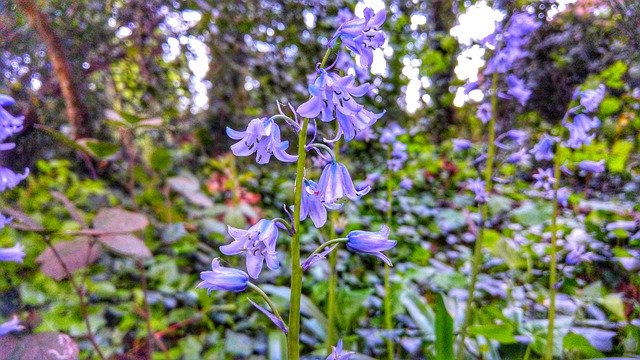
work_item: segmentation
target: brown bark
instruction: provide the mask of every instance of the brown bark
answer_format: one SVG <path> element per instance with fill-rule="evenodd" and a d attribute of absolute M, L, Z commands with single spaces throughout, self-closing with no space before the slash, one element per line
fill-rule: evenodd
<path fill-rule="evenodd" d="M 58 36 L 55 34 L 47 17 L 38 7 L 35 0 L 17 0 L 16 2 L 27 16 L 31 25 L 37 32 L 47 48 L 48 55 L 50 59 L 64 99 L 68 120 L 71 127 L 71 134 L 72 138 L 76 139 L 89 136 L 90 130 L 87 123 L 87 113 L 81 101 L 78 89 L 73 80 L 70 66 L 66 58 Z"/>

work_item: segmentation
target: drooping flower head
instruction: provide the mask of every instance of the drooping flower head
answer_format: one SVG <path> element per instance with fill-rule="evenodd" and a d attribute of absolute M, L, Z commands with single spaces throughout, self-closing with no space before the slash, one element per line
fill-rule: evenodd
<path fill-rule="evenodd" d="M 312 118 L 319 116 L 323 122 L 329 122 L 337 118 L 339 129 L 334 141 L 338 139 L 343 135 L 345 140 L 349 141 L 354 138 L 356 134 L 374 124 L 384 113 L 374 114 L 356 102 L 354 98 L 363 96 L 369 91 L 370 85 L 367 83 L 354 87 L 354 77 L 350 75 L 342 77 L 335 73 L 328 72 L 324 69 L 319 69 L 317 79 L 309 85 L 310 99 L 298 107 L 297 113 L 303 117 Z"/>
<path fill-rule="evenodd" d="M 360 57 L 359 63 L 361 67 L 370 67 L 373 61 L 373 51 L 383 45 L 385 41 L 385 35 L 381 28 L 386 19 L 386 10 L 384 9 L 376 13 L 370 8 L 364 9 L 364 18 L 356 18 L 346 22 L 340 26 L 330 42 L 331 46 L 338 37 L 347 48 Z"/>
<path fill-rule="evenodd" d="M 546 134 L 544 134 L 537 144 L 529 151 L 534 156 L 537 161 L 548 160 L 552 160 L 554 156 L 553 149 L 553 145 L 559 140 L 555 137 L 552 137 Z"/>
<path fill-rule="evenodd" d="M 15 116 L 15 117 L 3 108 L 5 106 L 10 106 L 15 103 L 14 99 L 8 96 L 0 94 L 0 151 L 5 151 L 13 149 L 15 147 L 15 143 L 3 143 L 7 138 L 21 131 L 23 127 L 24 116 Z M 24 169 L 24 174 L 16 173 L 10 169 L 0 166 L 0 192 L 3 192 L 14 187 L 27 177 L 29 173 L 29 168 Z"/>
<path fill-rule="evenodd" d="M 304 179 L 300 218 L 302 220 L 304 220 L 308 217 L 310 217 L 315 227 L 320 229 L 326 223 L 327 217 L 327 209 L 336 210 L 340 208 L 341 204 L 330 204 L 323 202 L 319 188 L 317 183 L 313 181 Z"/>
<path fill-rule="evenodd" d="M 356 190 L 350 175 L 347 169 L 343 164 L 333 161 L 323 169 L 318 185 L 320 200 L 328 206 L 335 206 L 338 202 L 346 197 L 352 200 L 356 200 L 370 191 L 370 187 L 368 186 L 360 190 Z"/>
<path fill-rule="evenodd" d="M 237 269 L 224 267 L 221 266 L 219 257 L 212 260 L 212 270 L 201 272 L 200 276 L 202 281 L 197 286 L 197 288 L 206 288 L 208 293 L 214 290 L 222 291 L 241 292 L 247 289 L 249 278 L 248 274 L 243 271 Z"/>
<path fill-rule="evenodd" d="M 484 103 L 479 106 L 477 110 L 476 115 L 481 121 L 483 124 L 487 124 L 491 118 L 492 114 L 492 110 L 491 105 L 490 103 Z"/>
<path fill-rule="evenodd" d="M 243 230 L 228 226 L 228 232 L 234 240 L 231 244 L 220 246 L 220 251 L 226 255 L 236 255 L 244 253 L 246 257 L 246 265 L 248 274 L 254 279 L 258 277 L 262 269 L 263 264 L 266 260 L 267 267 L 272 270 L 279 269 L 279 263 L 276 251 L 276 244 L 278 237 L 278 228 L 274 220 L 270 220 L 262 219 L 245 231 Z"/>
<path fill-rule="evenodd" d="M 344 351 L 343 348 L 343 344 L 342 339 L 340 339 L 337 344 L 336 346 L 332 346 L 333 351 L 331 353 L 325 360 L 349 360 L 354 353 L 349 351 Z"/>
<path fill-rule="evenodd" d="M 579 93 L 580 99 L 580 104 L 584 107 L 585 111 L 591 113 L 597 110 L 600 104 L 604 98 L 606 87 L 602 84 L 600 84 L 597 89 L 590 89 Z"/>
<path fill-rule="evenodd" d="M 507 83 L 508 89 L 507 94 L 511 96 L 517 100 L 520 104 L 520 105 L 524 106 L 528 100 L 532 92 L 531 90 L 527 88 L 524 81 L 516 76 L 512 74 L 507 76 Z"/>
<path fill-rule="evenodd" d="M 596 161 L 584 160 L 579 163 L 578 166 L 579 169 L 588 173 L 597 174 L 601 173 L 605 171 L 605 167 L 604 160 Z"/>
<path fill-rule="evenodd" d="M 568 147 L 575 149 L 582 147 L 584 145 L 589 145 L 596 135 L 590 132 L 591 130 L 596 129 L 600 126 L 600 122 L 598 118 L 595 117 L 591 118 L 584 114 L 578 114 L 573 118 L 573 122 L 570 123 L 565 121 L 563 123 L 565 127 L 569 130 L 569 138 L 564 144 Z"/>
<path fill-rule="evenodd" d="M 471 147 L 472 143 L 468 140 L 464 139 L 453 139 L 452 142 L 454 151 L 459 152 L 466 150 L 467 150 Z"/>
<path fill-rule="evenodd" d="M 251 120 L 245 131 L 237 131 L 227 127 L 226 132 L 229 137 L 235 140 L 240 140 L 230 148 L 235 156 L 249 156 L 256 152 L 256 161 L 260 164 L 265 164 L 269 162 L 272 154 L 279 160 L 285 162 L 295 162 L 297 159 L 297 155 L 290 155 L 285 151 L 288 147 L 288 141 L 281 141 L 279 126 L 270 118 L 263 117 Z"/>
<path fill-rule="evenodd" d="M 467 182 L 466 188 L 474 193 L 476 202 L 483 203 L 487 201 L 487 195 L 485 183 L 482 179 L 469 179 Z"/>
<path fill-rule="evenodd" d="M 20 325 L 20 322 L 17 316 L 14 315 L 12 319 L 1 324 L 0 325 L 0 336 L 3 336 L 11 332 L 24 330 L 24 326 Z"/>
<path fill-rule="evenodd" d="M 24 248 L 21 244 L 17 244 L 10 248 L 0 248 L 0 261 L 11 262 L 22 263 L 24 259 L 25 255 Z"/>
<path fill-rule="evenodd" d="M 3 192 L 16 186 L 23 180 L 28 176 L 29 172 L 28 168 L 25 169 L 24 173 L 20 174 L 21 173 L 15 173 L 13 170 L 0 166 L 0 192 Z"/>
<path fill-rule="evenodd" d="M 392 266 L 391 260 L 381 252 L 392 248 L 398 243 L 394 240 L 388 240 L 390 229 L 383 224 L 379 232 L 374 232 L 358 230 L 350 232 L 347 236 L 347 241 L 346 245 L 349 250 L 360 253 L 373 255 L 384 261 L 387 265 Z"/>

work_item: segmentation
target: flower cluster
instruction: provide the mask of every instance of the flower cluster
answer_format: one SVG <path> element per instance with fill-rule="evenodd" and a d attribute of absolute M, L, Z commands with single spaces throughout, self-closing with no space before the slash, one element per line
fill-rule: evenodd
<path fill-rule="evenodd" d="M 24 116 L 14 116 L 7 111 L 4 107 L 12 106 L 15 102 L 13 98 L 0 94 L 0 151 L 6 151 L 15 148 L 15 143 L 5 142 L 9 137 L 22 131 L 23 128 Z M 29 170 L 25 169 L 23 174 L 16 173 L 12 170 L 4 166 L 0 166 L 0 192 L 12 189 L 28 176 Z M 25 255 L 24 250 L 21 244 L 17 244 L 10 248 L 0 248 L 0 261 L 6 261 L 22 263 Z M 11 219 L 0 214 L 0 229 L 12 221 Z"/>
<path fill-rule="evenodd" d="M 260 220 L 246 230 L 228 226 L 228 233 L 234 241 L 219 248 L 224 255 L 244 255 L 246 263 L 246 271 L 222 267 L 218 257 L 212 261 L 211 271 L 203 271 L 197 288 L 236 292 L 252 288 L 264 297 L 272 311 L 266 309 L 253 302 L 254 307 L 263 313 L 286 334 L 289 330 L 265 293 L 249 281 L 258 278 L 265 264 L 270 270 L 277 270 L 280 266 L 277 250 L 277 244 L 281 229 L 298 239 L 301 229 L 297 222 L 310 218 L 314 226 L 320 228 L 326 224 L 328 210 L 337 210 L 348 200 L 354 201 L 369 192 L 370 186 L 356 187 L 346 166 L 336 160 L 336 155 L 329 145 L 343 137 L 347 142 L 367 132 L 371 133 L 371 127 L 385 112 L 373 113 L 355 100 L 371 91 L 371 86 L 367 83 L 356 85 L 355 73 L 342 76 L 330 70 L 340 61 L 346 66 L 353 67 L 353 63 L 344 60 L 344 53 L 339 53 L 336 63 L 326 68 L 324 62 L 317 67 L 315 80 L 309 85 L 310 99 L 293 111 L 293 120 L 280 109 L 280 114 L 251 120 L 245 131 L 237 131 L 227 127 L 227 136 L 238 141 L 230 147 L 235 156 L 249 156 L 255 153 L 257 164 L 268 164 L 272 156 L 283 162 L 299 162 L 296 183 L 302 189 L 293 207 L 293 215 L 288 213 L 292 224 L 282 218 Z M 359 57 L 360 68 L 368 68 L 371 64 L 374 50 L 383 45 L 386 36 L 379 30 L 386 17 L 385 10 L 375 13 L 370 9 L 365 9 L 363 18 L 345 20 L 330 42 L 330 48 L 339 39 L 346 48 Z M 391 260 L 382 253 L 396 246 L 396 241 L 388 239 L 390 230 L 383 226 L 379 232 L 353 231 L 344 238 L 333 239 L 322 245 L 299 265 L 305 270 L 324 258 L 340 244 L 344 243 L 349 251 L 374 256 L 391 266 Z M 281 132 L 277 122 L 281 118 L 299 135 L 299 154 L 313 150 L 319 154 L 323 168 L 318 182 L 308 179 L 302 162 L 306 157 L 290 155 L 286 151 L 290 143 L 281 139 Z M 396 125 L 385 130 L 391 132 L 392 154 L 398 168 L 407 158 L 405 145 L 395 141 L 395 137 L 405 132 Z M 317 119 L 325 123 L 336 121 L 338 130 L 334 139 L 316 143 L 317 123 L 308 121 Z M 351 353 L 343 351 L 340 341 L 329 359 L 347 359 Z M 307 137 L 313 133 L 313 140 L 307 143 Z"/>

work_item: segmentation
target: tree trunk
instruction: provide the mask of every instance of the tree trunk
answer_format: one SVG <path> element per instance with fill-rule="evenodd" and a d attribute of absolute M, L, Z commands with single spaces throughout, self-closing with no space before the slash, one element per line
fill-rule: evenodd
<path fill-rule="evenodd" d="M 64 54 L 63 48 L 58 37 L 54 32 L 47 17 L 38 7 L 34 0 L 17 0 L 16 2 L 27 16 L 31 25 L 37 32 L 47 48 L 48 55 L 51 61 L 55 75 L 59 82 L 60 88 L 64 99 L 68 120 L 71 127 L 71 138 L 76 139 L 89 136 L 90 129 L 87 123 L 87 113 L 80 99 L 79 93 L 72 76 L 70 66 Z"/>

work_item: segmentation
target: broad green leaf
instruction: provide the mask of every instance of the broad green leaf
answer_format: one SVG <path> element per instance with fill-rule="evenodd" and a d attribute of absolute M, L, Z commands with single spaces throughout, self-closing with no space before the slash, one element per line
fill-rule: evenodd
<path fill-rule="evenodd" d="M 606 356 L 595 348 L 594 348 L 584 336 L 570 332 L 563 338 L 563 348 L 568 351 L 578 352 L 583 355 L 589 358 L 602 358 Z"/>
<path fill-rule="evenodd" d="M 511 324 L 507 324 L 488 324 L 484 325 L 474 325 L 469 328 L 469 334 L 477 336 L 483 336 L 489 339 L 495 340 L 501 343 L 505 343 L 507 344 L 516 342 L 514 335 L 514 330 Z"/>
<path fill-rule="evenodd" d="M 606 161 L 608 169 L 612 172 L 623 172 L 625 169 L 628 157 L 634 146 L 631 142 L 624 140 L 616 141 L 612 147 L 610 155 L 606 157 Z"/>
<path fill-rule="evenodd" d="M 436 360 L 448 360 L 454 358 L 454 337 L 453 320 L 451 316 L 448 312 L 445 306 L 442 294 L 438 294 L 436 299 L 435 312 L 435 342 Z"/>

